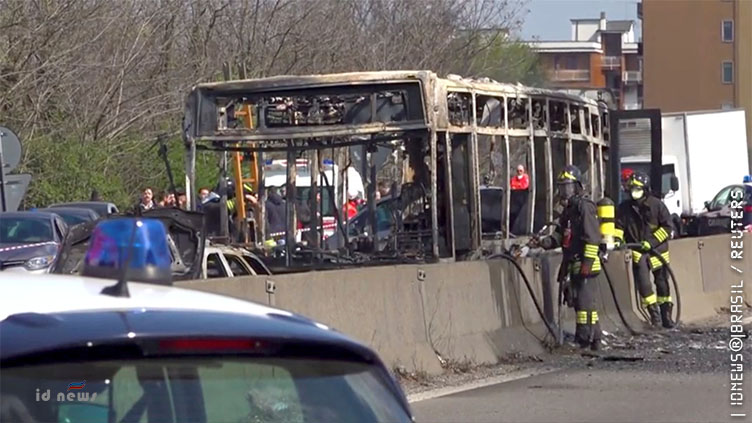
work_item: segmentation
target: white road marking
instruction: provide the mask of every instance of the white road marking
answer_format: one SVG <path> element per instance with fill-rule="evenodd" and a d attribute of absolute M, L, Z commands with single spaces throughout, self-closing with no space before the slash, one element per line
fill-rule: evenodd
<path fill-rule="evenodd" d="M 546 374 L 561 370 L 558 368 L 549 368 L 545 369 L 521 371 L 499 376 L 490 377 L 471 382 L 461 385 L 442 388 L 432 390 L 409 395 L 407 397 L 409 403 L 414 403 L 454 394 L 485 387 L 509 382 Z"/>

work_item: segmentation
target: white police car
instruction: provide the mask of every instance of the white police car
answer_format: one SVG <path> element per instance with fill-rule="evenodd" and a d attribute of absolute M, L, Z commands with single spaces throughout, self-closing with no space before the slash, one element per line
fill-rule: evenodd
<path fill-rule="evenodd" d="M 154 220 L 118 219 L 100 223 L 85 259 L 85 275 L 114 274 L 150 283 L 120 282 L 83 276 L 1 274 L 0 278 L 0 422 L 285 422 L 411 422 L 411 413 L 401 388 L 372 350 L 318 323 L 293 313 L 227 297 L 172 287 L 164 284 L 164 276 L 171 274 L 162 257 L 167 248 L 158 238 L 161 222 Z"/>

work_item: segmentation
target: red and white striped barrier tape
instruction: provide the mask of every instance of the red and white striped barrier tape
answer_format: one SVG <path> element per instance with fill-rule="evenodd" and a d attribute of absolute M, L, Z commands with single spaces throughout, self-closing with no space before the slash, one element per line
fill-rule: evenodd
<path fill-rule="evenodd" d="M 48 242 L 44 242 L 29 244 L 27 244 L 15 246 L 0 248 L 0 252 L 12 251 L 17 250 L 42 246 L 47 245 L 52 245 L 57 244 L 56 242 L 52 241 L 46 241 Z"/>

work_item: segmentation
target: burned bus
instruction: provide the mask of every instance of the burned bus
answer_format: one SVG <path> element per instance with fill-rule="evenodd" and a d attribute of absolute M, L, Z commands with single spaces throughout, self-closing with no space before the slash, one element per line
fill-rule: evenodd
<path fill-rule="evenodd" d="M 468 258 L 490 244 L 524 238 L 555 217 L 554 175 L 570 162 L 582 168 L 587 192 L 597 201 L 603 195 L 608 163 L 609 120 L 606 106 L 586 98 L 554 91 L 454 76 L 442 78 L 429 71 L 384 71 L 305 76 L 282 76 L 195 85 L 187 98 L 184 125 L 186 152 L 186 182 L 191 207 L 195 209 L 195 163 L 197 150 L 242 151 L 257 155 L 259 180 L 263 180 L 264 160 L 283 159 L 292 164 L 304 159 L 310 166 L 310 186 L 304 199 L 296 194 L 296 165 L 287 165 L 285 220 L 284 254 L 289 262 L 298 253 L 306 257 L 324 257 L 325 250 L 338 250 L 341 256 L 411 258 L 425 260 Z M 266 187 L 259 183 L 256 238 L 258 246 L 270 236 L 264 225 Z M 334 238 L 325 240 L 321 217 L 322 200 L 330 202 L 325 208 L 338 210 Z M 362 178 L 363 198 L 351 199 L 347 188 L 348 172 L 354 168 Z M 331 182 L 323 171 L 323 161 L 336 164 L 342 176 Z M 527 184 L 512 182 L 517 168 L 521 166 Z M 358 201 L 358 216 L 348 215 L 348 201 Z M 295 235 L 302 230 L 307 233 L 303 240 Z M 323 189 L 333 194 L 320 196 Z"/>

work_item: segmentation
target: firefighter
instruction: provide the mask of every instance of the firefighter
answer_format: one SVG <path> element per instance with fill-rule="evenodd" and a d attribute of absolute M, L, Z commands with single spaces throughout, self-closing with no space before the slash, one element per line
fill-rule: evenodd
<path fill-rule="evenodd" d="M 570 165 L 557 177 L 558 195 L 563 211 L 559 218 L 556 232 L 552 235 L 541 239 L 540 243 L 543 248 L 550 249 L 561 245 L 563 253 L 562 264 L 559 273 L 559 284 L 568 275 L 570 280 L 571 298 L 566 301 L 570 306 L 574 305 L 576 313 L 576 322 L 575 339 L 580 347 L 596 350 L 600 348 L 601 333 L 595 298 L 596 291 L 595 278 L 601 271 L 601 262 L 598 254 L 601 237 L 596 205 L 584 192 L 581 171 L 575 166 Z"/>
<path fill-rule="evenodd" d="M 651 194 L 649 177 L 644 172 L 635 172 L 627 182 L 628 198 L 619 205 L 616 215 L 616 241 L 641 244 L 642 248 L 632 251 L 633 272 L 636 284 L 642 298 L 642 305 L 647 308 L 653 326 L 674 327 L 672 316 L 673 305 L 669 287 L 667 271 L 660 259 L 647 253 L 651 249 L 659 253 L 665 261 L 669 263 L 669 253 L 668 242 L 672 229 L 670 213 L 662 201 Z M 650 279 L 651 271 L 653 274 L 657 295 L 654 293 Z"/>

